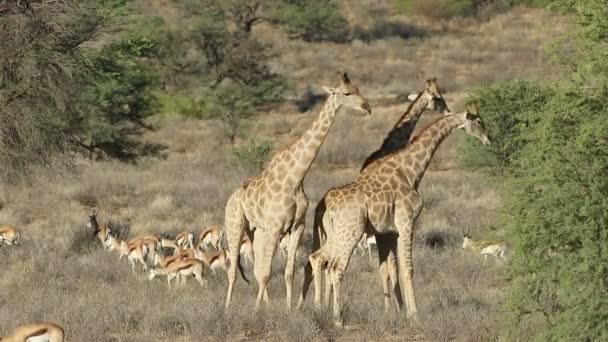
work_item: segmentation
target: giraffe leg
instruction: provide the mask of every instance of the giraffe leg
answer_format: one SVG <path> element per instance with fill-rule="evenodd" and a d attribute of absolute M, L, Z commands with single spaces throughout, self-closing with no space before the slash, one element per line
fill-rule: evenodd
<path fill-rule="evenodd" d="M 329 274 L 331 278 L 333 287 L 333 316 L 335 325 L 341 329 L 343 326 L 343 319 L 341 313 L 341 286 L 344 274 L 348 266 L 353 250 L 356 246 L 359 239 L 354 239 L 347 241 L 336 250 L 330 266 L 328 267 L 330 270 Z"/>
<path fill-rule="evenodd" d="M 379 260 L 379 268 L 384 298 L 384 309 L 386 314 L 389 310 L 390 304 L 390 300 L 389 273 L 388 258 L 390 251 L 390 247 L 388 243 L 386 234 L 377 234 L 376 237 Z"/>
<path fill-rule="evenodd" d="M 413 282 L 412 248 L 413 232 L 413 225 L 415 220 L 418 216 L 422 207 L 422 202 L 420 198 L 417 194 L 412 194 L 412 198 L 396 203 L 395 218 L 395 223 L 399 233 L 397 246 L 399 267 L 399 273 L 401 285 L 403 291 L 404 301 L 406 305 L 408 317 L 414 320 L 418 320 L 418 312 L 415 297 Z"/>
<path fill-rule="evenodd" d="M 322 282 L 321 275 L 323 264 L 325 263 L 323 255 L 324 249 L 326 245 L 309 256 L 309 263 L 311 267 L 312 271 L 312 277 L 314 281 L 315 294 L 314 303 L 316 309 L 321 309 L 321 290 Z"/>
<path fill-rule="evenodd" d="M 403 298 L 401 290 L 399 283 L 399 271 L 397 263 L 397 236 L 393 235 L 390 242 L 391 244 L 391 248 L 387 260 L 389 276 L 391 281 L 393 292 L 393 298 L 398 312 L 402 310 L 403 304 Z"/>
<path fill-rule="evenodd" d="M 294 272 L 294 266 L 297 254 L 297 250 L 300 238 L 304 230 L 304 222 L 302 222 L 293 229 L 290 234 L 288 247 L 287 254 L 287 260 L 285 270 L 285 280 L 286 292 L 287 308 L 291 309 L 292 305 L 292 291 Z"/>
<path fill-rule="evenodd" d="M 398 312 L 401 310 L 403 305 L 402 293 L 399 284 L 399 271 L 397 265 L 397 242 L 398 234 L 388 233 L 386 234 L 376 235 L 376 242 L 380 258 L 380 246 L 378 240 L 379 237 L 382 241 L 383 247 L 382 257 L 385 262 L 386 273 L 381 273 L 383 284 L 383 288 L 389 288 L 389 278 L 392 285 L 393 299 Z M 386 306 L 388 298 L 385 297 L 385 304 Z M 390 291 L 384 293 L 390 295 Z M 385 307 L 385 312 L 389 308 L 385 306 Z"/>
<path fill-rule="evenodd" d="M 296 308 L 301 308 L 304 302 L 306 296 L 308 292 L 310 285 L 312 281 L 312 275 L 313 273 L 311 264 L 310 260 L 306 263 L 304 271 L 304 278 L 301 292 Z"/>
<path fill-rule="evenodd" d="M 324 269 L 325 286 L 324 289 L 325 289 L 323 301 L 323 306 L 327 308 L 330 306 L 331 297 L 333 289 L 333 278 L 332 271 L 329 267 L 325 266 Z M 321 288 L 320 287 L 319 292 L 321 292 Z"/>
<path fill-rule="evenodd" d="M 256 312 L 259 308 L 263 297 L 266 297 L 266 302 L 268 305 L 267 296 L 264 296 L 268 282 L 269 282 L 271 272 L 272 258 L 276 249 L 279 236 L 271 233 L 273 231 L 278 231 L 278 229 L 272 231 L 270 227 L 264 231 L 256 230 L 256 238 L 253 242 L 253 246 L 255 258 L 254 265 L 254 275 L 259 285 L 255 308 Z"/>
<path fill-rule="evenodd" d="M 241 190 L 240 189 L 233 193 L 226 204 L 225 217 L 225 235 L 227 240 L 229 253 L 229 259 L 231 262 L 227 271 L 228 285 L 225 308 L 228 309 L 230 305 L 234 286 L 239 258 L 239 254 L 243 231 L 247 226 L 247 222 L 239 202 L 238 196 L 239 196 Z"/>

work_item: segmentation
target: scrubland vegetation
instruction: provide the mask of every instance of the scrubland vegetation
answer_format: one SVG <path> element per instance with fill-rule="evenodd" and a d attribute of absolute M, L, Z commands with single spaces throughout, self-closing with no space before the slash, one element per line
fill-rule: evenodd
<path fill-rule="evenodd" d="M 608 55 L 608 6 L 602 0 L 582 1 L 345 0 L 175 1 L 165 0 L 47 1 L 0 0 L 0 224 L 13 224 L 21 230 L 22 246 L 0 248 L 0 336 L 19 324 L 45 320 L 61 322 L 70 341 L 332 340 L 475 341 L 508 340 L 569 341 L 605 339 L 607 334 L 608 190 Z M 364 159 L 376 149 L 407 105 L 406 96 L 422 88 L 425 76 L 437 76 L 451 109 L 457 110 L 475 98 L 494 143 L 487 148 L 457 133 L 443 143 L 419 189 L 425 204 L 414 235 L 415 285 L 421 321 L 413 324 L 403 314 L 383 312 L 383 298 L 375 259 L 370 265 L 366 256 L 354 256 L 344 282 L 344 317 L 350 330 L 334 329 L 329 311 L 315 312 L 309 301 L 301 311 L 284 309 L 283 259 L 277 254 L 269 289 L 272 304 L 253 314 L 255 287 L 238 280 L 231 311 L 224 313 L 226 275 L 211 276 L 207 290 L 192 282 L 170 293 L 162 281 L 148 282 L 143 273 L 132 274 L 127 264 L 103 250 L 86 227 L 87 215 L 96 207 L 100 219 L 129 237 L 140 233 L 196 231 L 212 223 L 222 224 L 226 199 L 246 177 L 258 173 L 271 153 L 298 138 L 313 120 L 324 100 L 321 85 L 333 86 L 337 70 L 346 70 L 372 104 L 373 116 L 361 117 L 340 113 L 303 185 L 312 204 L 296 267 L 294 293 L 298 293 L 311 240 L 312 209 L 327 189 L 354 180 Z M 485 262 L 477 254 L 460 249 L 463 230 L 477 238 L 506 240 L 511 248 L 507 263 Z M 440 114 L 423 114 L 419 129 Z"/>

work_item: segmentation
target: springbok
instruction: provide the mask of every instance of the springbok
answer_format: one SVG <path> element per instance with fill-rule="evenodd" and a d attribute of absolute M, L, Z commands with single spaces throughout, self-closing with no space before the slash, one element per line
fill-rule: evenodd
<path fill-rule="evenodd" d="M 224 232 L 220 225 L 212 225 L 202 230 L 198 237 L 197 248 L 200 249 L 204 249 L 210 246 L 217 250 L 220 250 L 222 238 L 223 238 Z"/>
<path fill-rule="evenodd" d="M 370 263 L 372 260 L 371 245 L 377 245 L 375 235 L 369 235 L 365 232 L 362 237 L 357 246 L 357 249 L 354 251 L 361 250 L 364 255 L 366 250 L 368 253 Z"/>
<path fill-rule="evenodd" d="M 505 260 L 505 256 L 507 251 L 507 247 L 505 242 L 499 241 L 487 241 L 481 240 L 473 241 L 469 233 L 463 233 L 463 238 L 462 249 L 470 249 L 476 252 L 479 251 L 480 255 L 484 256 L 484 261 L 488 261 L 487 260 L 488 255 L 492 255 L 499 260 Z"/>
<path fill-rule="evenodd" d="M 146 258 L 150 252 L 149 246 L 145 243 L 145 240 L 136 240 L 130 243 L 124 240 L 120 240 L 113 235 L 109 233 L 105 242 L 108 247 L 109 251 L 117 251 L 119 255 L 119 260 L 126 256 L 129 264 L 133 272 L 135 271 L 135 263 L 139 261 L 144 269 L 145 272 L 149 268 L 146 262 Z"/>
<path fill-rule="evenodd" d="M 166 267 L 177 260 L 195 258 L 200 260 L 204 260 L 202 256 L 203 252 L 199 250 L 191 248 L 183 249 L 177 246 L 175 255 L 168 256 L 164 256 L 158 252 L 154 258 L 154 266 L 159 265 L 162 267 Z"/>
<path fill-rule="evenodd" d="M 193 258 L 177 260 L 165 267 L 153 269 L 150 269 L 148 279 L 151 281 L 156 275 L 166 275 L 169 288 L 171 288 L 171 280 L 176 277 L 178 277 L 178 281 L 181 285 L 185 283 L 185 277 L 192 274 L 202 287 L 205 287 L 206 283 L 202 276 L 205 265 L 203 261 Z"/>
<path fill-rule="evenodd" d="M 248 266 L 249 266 L 253 265 L 254 259 L 253 249 L 252 242 L 246 234 L 244 234 L 240 249 L 240 256 Z"/>
<path fill-rule="evenodd" d="M 0 226 L 0 247 L 2 244 L 6 244 L 10 246 L 17 245 L 19 241 L 20 237 L 20 233 L 12 226 Z"/>
<path fill-rule="evenodd" d="M 87 223 L 87 227 L 94 230 L 93 234 L 102 244 L 105 250 L 107 250 L 108 246 L 105 242 L 110 230 L 107 225 L 100 226 L 97 220 L 97 212 L 95 209 L 89 217 L 89 222 Z"/>
<path fill-rule="evenodd" d="M 64 329 L 56 323 L 46 322 L 33 324 L 23 325 L 17 328 L 10 334 L 4 337 L 0 338 L 0 341 L 5 342 L 64 342 Z"/>
<path fill-rule="evenodd" d="M 193 248 L 193 243 L 194 235 L 190 232 L 185 231 L 177 235 L 175 239 L 170 239 L 166 237 L 161 237 L 160 244 L 161 248 L 173 248 L 175 251 L 179 247 Z"/>

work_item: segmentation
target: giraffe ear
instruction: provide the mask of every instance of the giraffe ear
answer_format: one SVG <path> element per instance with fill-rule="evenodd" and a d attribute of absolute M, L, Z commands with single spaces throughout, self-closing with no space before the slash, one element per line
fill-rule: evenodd
<path fill-rule="evenodd" d="M 413 102 L 414 101 L 418 98 L 419 94 L 417 93 L 413 93 L 407 96 L 408 100 Z"/>
<path fill-rule="evenodd" d="M 336 93 L 338 91 L 335 88 L 331 87 L 323 86 L 323 88 L 327 93 L 331 95 Z"/>

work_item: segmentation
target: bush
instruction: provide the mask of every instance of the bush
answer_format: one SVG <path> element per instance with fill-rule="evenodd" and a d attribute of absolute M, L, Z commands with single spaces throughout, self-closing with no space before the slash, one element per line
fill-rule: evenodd
<path fill-rule="evenodd" d="M 337 1 L 329 0 L 284 0 L 284 6 L 278 6 L 273 19 L 285 25 L 288 32 L 292 38 L 298 38 L 308 42 L 329 40 L 330 41 L 344 41 L 348 40 L 348 22 L 341 12 L 340 5 Z"/>
<path fill-rule="evenodd" d="M 145 120 L 156 112 L 156 100 L 152 94 L 156 81 L 155 75 L 139 61 L 139 58 L 154 56 L 158 50 L 154 41 L 147 37 L 131 36 L 105 46 L 93 56 L 92 60 L 95 72 L 91 77 L 92 86 L 87 89 L 82 97 L 81 112 L 85 113 L 78 124 L 82 133 L 76 140 L 81 148 L 88 152 L 91 157 L 94 155 L 117 158 L 123 160 L 131 160 L 148 155 L 156 155 L 162 150 L 162 146 L 157 144 L 140 142 L 138 138 L 145 130 L 153 129 Z"/>
<path fill-rule="evenodd" d="M 491 146 L 483 146 L 475 139 L 467 137 L 461 147 L 460 164 L 466 168 L 473 169 L 486 169 L 496 175 L 502 174 L 509 165 L 513 156 L 525 143 L 520 134 L 521 129 L 529 124 L 526 113 L 540 111 L 552 92 L 546 87 L 530 81 L 522 81 L 516 80 L 477 88 L 472 91 L 470 98 L 479 102 L 482 114 L 492 142 Z"/>
<path fill-rule="evenodd" d="M 261 171 L 273 150 L 273 144 L 271 140 L 259 140 L 251 139 L 248 143 L 233 148 L 232 152 L 242 167 L 244 167 L 247 171 L 252 172 Z"/>
<path fill-rule="evenodd" d="M 529 126 L 521 128 L 520 135 L 526 142 L 512 160 L 509 169 L 507 204 L 505 219 L 512 231 L 515 253 L 510 267 L 511 285 L 508 308 L 512 316 L 512 332 L 525 340 L 548 341 L 608 341 L 608 248 L 608 157 L 608 64 L 605 57 L 608 50 L 608 15 L 604 0 L 582 1 L 564 0 L 555 2 L 577 18 L 578 28 L 571 30 L 557 45 L 553 55 L 564 65 L 564 78 L 555 84 L 540 111 L 528 111 Z M 522 327 L 528 331 L 522 335 Z M 514 340 L 522 339 L 515 335 Z"/>
<path fill-rule="evenodd" d="M 396 7 L 405 14 L 425 16 L 434 19 L 446 19 L 454 17 L 470 15 L 474 13 L 474 4 L 473 0 L 395 0 Z"/>
<path fill-rule="evenodd" d="M 35 166 L 49 166 L 55 157 L 63 154 L 63 160 L 70 161 L 70 156 L 66 153 L 73 147 L 71 137 L 79 134 L 77 123 L 79 116 L 76 100 L 86 82 L 86 76 L 90 71 L 86 59 L 82 56 L 79 46 L 92 38 L 104 19 L 98 15 L 96 7 L 84 1 L 38 2 L 24 2 L 7 3 L 0 18 L 0 172 L 7 181 L 14 181 L 28 175 Z"/>

